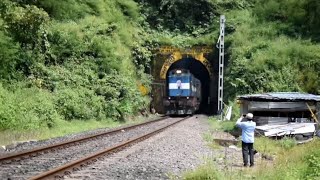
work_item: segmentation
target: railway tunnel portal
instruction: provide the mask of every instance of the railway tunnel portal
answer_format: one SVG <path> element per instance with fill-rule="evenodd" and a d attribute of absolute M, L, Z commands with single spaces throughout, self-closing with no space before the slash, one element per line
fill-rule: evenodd
<path fill-rule="evenodd" d="M 151 94 L 152 98 L 151 106 L 159 113 L 164 113 L 164 109 L 163 100 L 167 95 L 166 86 L 166 82 L 167 74 L 171 69 L 182 68 L 188 69 L 195 77 L 201 81 L 202 87 L 202 101 L 200 106 L 199 113 L 212 114 L 216 113 L 218 97 L 217 93 L 218 91 L 218 68 L 217 57 L 214 52 L 213 47 L 205 46 L 200 46 L 189 48 L 178 48 L 165 46 L 157 49 L 155 53 L 155 57 L 152 61 L 151 69 L 151 73 L 154 79 L 152 85 L 152 90 Z"/>

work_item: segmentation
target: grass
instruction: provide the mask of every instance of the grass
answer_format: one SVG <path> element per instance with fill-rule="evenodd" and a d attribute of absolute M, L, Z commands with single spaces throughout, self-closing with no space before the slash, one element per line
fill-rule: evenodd
<path fill-rule="evenodd" d="M 212 130 L 218 130 L 230 133 L 234 135 L 234 134 L 238 134 L 240 131 L 240 129 L 235 126 L 235 121 L 218 121 L 219 117 L 213 116 L 214 117 L 209 117 L 209 123 L 211 127 Z"/>
<path fill-rule="evenodd" d="M 63 136 L 68 134 L 72 134 L 101 128 L 112 128 L 117 127 L 123 125 L 139 123 L 146 120 L 146 117 L 138 116 L 140 117 L 131 118 L 127 122 L 123 123 L 117 122 L 119 121 L 107 120 L 98 121 L 94 120 L 82 121 L 77 120 L 69 121 L 60 121 L 56 127 L 50 128 L 42 129 L 31 131 L 0 131 L 0 146 L 6 145 L 21 141 L 39 140 L 46 139 Z M 154 115 L 148 118 L 152 118 L 152 119 L 156 118 Z"/>
<path fill-rule="evenodd" d="M 306 174 L 308 168 L 313 168 L 311 164 L 309 166 L 310 156 L 314 154 L 319 154 L 320 151 L 318 147 L 319 147 L 320 143 L 319 139 L 316 139 L 311 142 L 307 144 L 296 146 L 289 149 L 286 147 L 282 147 L 282 150 L 278 153 L 277 158 L 275 162 L 275 166 L 270 167 L 266 169 L 262 168 L 258 169 L 257 174 L 260 174 L 261 179 L 283 179 L 287 180 L 292 179 L 309 179 L 304 176 L 306 175 L 312 177 L 318 172 L 313 172 Z M 315 177 L 310 179 L 316 179 L 320 177 L 319 175 Z M 317 156 L 316 159 L 319 160 L 319 156 Z"/>
<path fill-rule="evenodd" d="M 207 180 L 242 179 L 254 179 L 269 180 L 280 179 L 284 180 L 299 179 L 319 179 L 320 177 L 319 163 L 320 159 L 320 139 L 316 138 L 312 141 L 306 144 L 298 145 L 294 139 L 290 138 L 284 138 L 276 141 L 266 137 L 256 137 L 254 146 L 256 150 L 263 155 L 267 155 L 273 158 L 273 161 L 263 161 L 261 158 L 261 163 L 254 168 L 234 170 L 234 168 L 225 168 L 221 170 L 218 170 L 218 166 L 214 164 L 214 160 L 210 161 L 207 161 L 196 169 L 191 171 L 185 172 L 182 179 L 188 180 L 191 179 L 198 180 L 202 179 Z M 213 130 L 218 130 L 228 132 L 235 130 L 234 121 L 217 121 L 216 118 L 212 117 L 208 119 Z M 210 133 L 205 133 L 203 137 L 207 141 L 214 137 L 210 137 Z M 212 146 L 216 146 L 212 141 Z"/>
<path fill-rule="evenodd" d="M 220 130 L 228 132 L 232 131 L 235 127 L 235 122 L 233 121 L 221 121 L 217 120 L 220 118 L 217 116 L 213 116 L 209 117 L 209 123 L 211 127 L 211 129 L 216 130 Z"/>
<path fill-rule="evenodd" d="M 202 136 L 205 141 L 207 142 L 211 142 L 212 140 L 212 136 L 210 132 L 205 132 Z"/>
<path fill-rule="evenodd" d="M 118 126 L 120 123 L 112 121 L 97 121 L 93 120 L 85 121 L 79 121 L 76 120 L 72 121 L 62 121 L 56 126 L 52 128 L 48 129 L 48 128 L 30 131 L 6 131 L 0 132 L 0 145 L 7 145 L 15 142 L 24 141 L 34 140 L 45 139 L 62 136 L 64 135 L 86 131 L 95 129 L 100 128 L 104 128 L 108 127 L 109 128 Z"/>
<path fill-rule="evenodd" d="M 183 179 L 188 180 L 214 180 L 221 179 L 222 174 L 221 174 L 217 168 L 216 169 L 214 165 L 212 162 L 208 161 L 206 163 L 198 167 L 198 169 L 194 171 L 187 172 L 183 177 Z"/>
<path fill-rule="evenodd" d="M 214 180 L 237 179 L 241 180 L 254 179 L 269 180 L 280 179 L 284 180 L 299 179 L 320 179 L 320 171 L 318 167 L 320 158 L 320 151 L 318 147 L 320 146 L 320 142 L 318 138 L 308 143 L 303 145 L 293 146 L 288 147 L 287 144 L 291 144 L 292 140 L 283 139 L 283 140 L 276 141 L 265 138 L 257 138 L 259 142 L 257 144 L 257 148 L 262 148 L 261 145 L 262 143 L 266 144 L 264 151 L 268 152 L 272 152 L 272 154 L 276 154 L 276 158 L 273 162 L 269 163 L 263 163 L 259 166 L 252 168 L 236 170 L 231 171 L 226 168 L 222 170 L 216 170 L 219 168 L 212 162 L 206 162 L 195 170 L 186 172 L 183 176 L 183 179 L 188 180 Z"/>
<path fill-rule="evenodd" d="M 265 137 L 258 137 L 254 139 L 256 140 L 255 141 L 254 145 L 256 150 L 258 150 L 258 152 L 269 155 L 276 155 L 280 153 L 285 150 L 289 150 L 290 149 L 296 145 L 296 141 L 294 139 L 290 138 L 285 138 L 278 140 L 273 140 L 269 138 Z"/>

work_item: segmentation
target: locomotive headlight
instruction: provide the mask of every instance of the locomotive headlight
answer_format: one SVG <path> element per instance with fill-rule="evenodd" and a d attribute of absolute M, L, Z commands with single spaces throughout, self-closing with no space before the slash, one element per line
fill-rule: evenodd
<path fill-rule="evenodd" d="M 186 97 L 186 99 L 189 99 L 189 97 Z"/>
<path fill-rule="evenodd" d="M 168 97 L 169 100 L 172 98 Z"/>
<path fill-rule="evenodd" d="M 179 74 L 183 72 L 181 70 L 177 70 L 176 73 Z"/>

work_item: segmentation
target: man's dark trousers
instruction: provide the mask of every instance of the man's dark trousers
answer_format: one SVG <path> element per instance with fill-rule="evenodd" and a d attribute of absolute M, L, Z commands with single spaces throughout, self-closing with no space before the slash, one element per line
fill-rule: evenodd
<path fill-rule="evenodd" d="M 253 166 L 254 164 L 254 154 L 253 143 L 246 143 L 242 141 L 242 151 L 244 166 L 248 166 L 248 154 L 250 157 L 250 166 Z"/>

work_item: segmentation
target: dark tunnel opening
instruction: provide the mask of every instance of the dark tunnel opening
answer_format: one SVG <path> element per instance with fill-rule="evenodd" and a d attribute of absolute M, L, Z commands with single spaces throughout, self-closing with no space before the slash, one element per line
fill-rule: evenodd
<path fill-rule="evenodd" d="M 195 113 L 203 113 L 208 114 L 208 101 L 210 86 L 210 78 L 209 73 L 205 66 L 199 61 L 193 58 L 184 58 L 172 64 L 169 69 L 168 72 L 173 69 L 182 68 L 190 70 L 190 71 L 195 77 L 201 81 L 202 91 L 201 89 L 202 99 L 199 110 Z"/>

